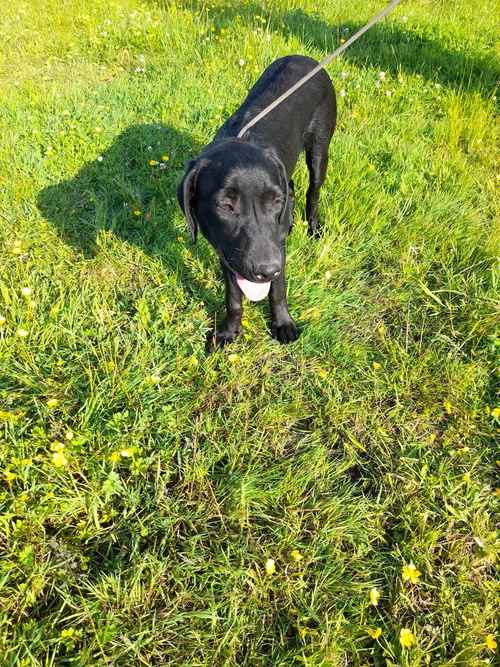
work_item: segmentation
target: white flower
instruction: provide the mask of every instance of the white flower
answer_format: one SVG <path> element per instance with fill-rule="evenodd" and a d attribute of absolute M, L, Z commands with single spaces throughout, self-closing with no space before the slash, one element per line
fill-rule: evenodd
<path fill-rule="evenodd" d="M 381 85 L 380 81 L 376 81 L 375 84 L 376 87 L 379 88 L 380 88 Z"/>
<path fill-rule="evenodd" d="M 379 78 L 380 80 L 384 80 L 386 75 L 387 74 L 383 71 L 379 72 Z"/>
<path fill-rule="evenodd" d="M 239 66 L 242 67 L 245 65 L 245 60 L 241 58 L 240 58 L 238 62 Z"/>
<path fill-rule="evenodd" d="M 408 21 L 408 17 L 406 16 L 402 16 L 401 19 L 402 22 L 405 23 Z"/>
<path fill-rule="evenodd" d="M 344 71 L 341 74 L 341 78 L 345 80 L 348 76 L 348 73 Z"/>
<path fill-rule="evenodd" d="M 104 158 L 102 157 L 104 156 L 100 155 L 97 157 L 97 161 L 100 162 L 102 162 Z"/>
<path fill-rule="evenodd" d="M 341 89 L 339 93 L 339 94 L 341 97 L 345 97 L 346 96 L 346 92 L 345 89 Z"/>
<path fill-rule="evenodd" d="M 392 95 L 392 91 L 390 90 L 386 90 L 385 93 L 386 96 L 389 97 Z"/>

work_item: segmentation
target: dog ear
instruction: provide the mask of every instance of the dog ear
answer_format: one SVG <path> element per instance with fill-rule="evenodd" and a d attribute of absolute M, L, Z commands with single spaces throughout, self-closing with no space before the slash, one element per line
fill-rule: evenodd
<path fill-rule="evenodd" d="M 285 166 L 277 154 L 273 147 L 266 147 L 264 150 L 265 154 L 274 162 L 278 169 L 280 176 L 280 183 L 285 199 L 280 216 L 280 224 L 282 223 L 288 209 L 289 197 L 289 182 Z"/>
<path fill-rule="evenodd" d="M 192 242 L 196 243 L 198 224 L 194 211 L 196 199 L 196 189 L 197 181 L 201 168 L 208 162 L 205 160 L 191 160 L 187 166 L 186 172 L 177 189 L 177 196 L 179 204 L 186 218 L 191 236 Z"/>

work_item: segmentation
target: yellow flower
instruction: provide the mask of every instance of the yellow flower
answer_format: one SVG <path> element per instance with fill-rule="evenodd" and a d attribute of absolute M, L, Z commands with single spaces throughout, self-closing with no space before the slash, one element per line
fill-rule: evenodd
<path fill-rule="evenodd" d="M 137 217 L 141 216 L 142 215 L 142 211 L 138 209 L 137 209 L 133 211 L 133 214 Z"/>
<path fill-rule="evenodd" d="M 125 458 L 133 457 L 134 452 L 134 448 L 125 448 L 120 450 L 120 455 Z"/>
<path fill-rule="evenodd" d="M 269 576 L 273 575 L 276 571 L 275 559 L 270 558 L 266 560 L 265 567 L 265 571 L 268 576 Z"/>
<path fill-rule="evenodd" d="M 322 369 L 318 369 L 317 373 L 318 375 L 321 379 L 325 379 L 328 375 L 328 372 L 324 369 L 320 368 Z"/>
<path fill-rule="evenodd" d="M 292 560 L 296 562 L 301 562 L 299 561 L 303 560 L 303 556 L 300 552 L 299 550 L 295 549 L 291 551 L 290 556 Z"/>
<path fill-rule="evenodd" d="M 485 644 L 488 649 L 493 652 L 496 652 L 497 644 L 496 640 L 493 634 L 488 634 L 485 640 Z"/>
<path fill-rule="evenodd" d="M 56 452 L 61 452 L 63 451 L 65 446 L 64 443 L 63 443 L 59 441 L 55 441 L 55 442 L 51 444 L 50 449 L 51 451 Z"/>
<path fill-rule="evenodd" d="M 6 480 L 9 484 L 17 477 L 17 475 L 9 470 L 7 470 L 4 472 L 4 476 Z"/>
<path fill-rule="evenodd" d="M 161 381 L 161 377 L 157 374 L 152 374 L 149 378 L 150 383 L 153 384 L 159 384 Z"/>
<path fill-rule="evenodd" d="M 381 635 L 382 633 L 382 629 L 379 627 L 375 628 L 377 629 L 372 629 L 368 628 L 367 631 L 368 635 L 372 638 L 374 639 L 378 639 Z"/>
<path fill-rule="evenodd" d="M 370 599 L 370 603 L 374 606 L 378 606 L 379 601 L 381 593 L 380 592 L 377 588 L 372 588 L 370 591 L 369 595 Z"/>
<path fill-rule="evenodd" d="M 31 289 L 28 287 L 23 287 L 21 290 L 22 295 L 26 297 L 30 296 L 31 294 Z"/>
<path fill-rule="evenodd" d="M 68 465 L 68 460 L 65 455 L 62 451 L 55 451 L 52 455 L 52 462 L 54 466 L 59 467 L 64 467 Z"/>
<path fill-rule="evenodd" d="M 119 461 L 120 459 L 120 453 L 119 451 L 116 451 L 112 452 L 109 458 L 110 458 L 111 462 L 115 463 Z"/>
<path fill-rule="evenodd" d="M 166 154 L 161 157 L 161 158 L 163 162 L 165 162 L 169 160 L 169 156 L 170 155 Z"/>
<path fill-rule="evenodd" d="M 415 642 L 415 637 L 410 629 L 406 628 L 402 628 L 400 632 L 400 636 L 399 638 L 401 646 L 407 648 L 412 646 Z"/>
<path fill-rule="evenodd" d="M 298 633 L 300 637 L 300 638 L 304 639 L 306 637 L 307 633 L 307 628 L 303 627 L 299 627 L 298 629 Z"/>
<path fill-rule="evenodd" d="M 26 337 L 28 336 L 28 332 L 26 329 L 22 328 L 18 328 L 17 331 L 17 335 L 22 338 Z"/>
<path fill-rule="evenodd" d="M 372 364 L 373 369 L 375 370 L 379 370 L 381 368 L 381 364 L 377 362 L 374 361 Z"/>
<path fill-rule="evenodd" d="M 235 363 L 239 361 L 240 357 L 238 354 L 234 353 L 228 355 L 228 361 L 231 363 Z"/>
<path fill-rule="evenodd" d="M 153 159 L 149 160 L 149 166 L 153 167 L 154 166 L 158 165 L 158 161 Z"/>
<path fill-rule="evenodd" d="M 46 404 L 49 409 L 51 409 L 55 408 L 58 404 L 59 403 L 58 399 L 54 398 L 47 400 Z"/>
<path fill-rule="evenodd" d="M 404 565 L 402 569 L 402 577 L 404 581 L 409 581 L 413 584 L 417 583 L 421 575 L 421 573 L 411 561 L 409 565 Z"/>
<path fill-rule="evenodd" d="M 453 406 L 449 400 L 445 400 L 443 403 L 443 406 L 447 414 L 451 414 L 453 410 Z"/>
<path fill-rule="evenodd" d="M 6 323 L 6 318 L 2 315 L 0 315 L 0 326 L 1 326 Z"/>
<path fill-rule="evenodd" d="M 500 419 L 500 407 L 496 407 L 491 410 L 491 415 L 496 419 Z"/>

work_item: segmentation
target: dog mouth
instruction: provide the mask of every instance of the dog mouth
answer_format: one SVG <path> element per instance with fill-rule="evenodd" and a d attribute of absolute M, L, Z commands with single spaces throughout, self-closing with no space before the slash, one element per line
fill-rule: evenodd
<path fill-rule="evenodd" d="M 240 274 L 234 271 L 233 271 L 239 288 L 248 299 L 252 301 L 259 301 L 268 296 L 270 290 L 271 282 L 262 282 L 258 283 L 250 281 L 245 278 Z"/>
<path fill-rule="evenodd" d="M 232 267 L 225 257 L 221 253 L 221 257 L 224 263 L 234 276 L 238 286 L 245 296 L 251 301 L 261 301 L 269 294 L 271 283 L 271 281 L 261 282 L 254 282 L 247 279 Z"/>

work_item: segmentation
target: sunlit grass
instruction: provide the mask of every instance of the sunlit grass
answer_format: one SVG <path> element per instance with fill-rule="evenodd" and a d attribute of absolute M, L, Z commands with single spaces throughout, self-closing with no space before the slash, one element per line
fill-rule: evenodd
<path fill-rule="evenodd" d="M 290 310 L 302 330 L 298 343 L 283 347 L 270 339 L 266 306 L 247 305 L 242 338 L 230 348 L 205 356 L 205 334 L 222 314 L 223 289 L 215 256 L 203 239 L 191 247 L 174 192 L 183 168 L 240 102 L 259 73 L 275 58 L 290 52 L 320 56 L 381 8 L 378 2 L 314 3 L 310 0 L 228 3 L 220 1 L 26 2 L 2 4 L 0 199 L 0 641 L 4 665 L 376 665 L 479 665 L 496 660 L 498 459 L 494 438 L 500 417 L 496 393 L 498 273 L 494 272 L 498 245 L 495 2 L 407 3 L 329 69 L 339 96 L 339 125 L 331 145 L 328 177 L 320 199 L 325 236 L 311 244 L 303 221 L 307 171 L 301 160 L 294 177 L 297 206 L 287 265 Z"/>

